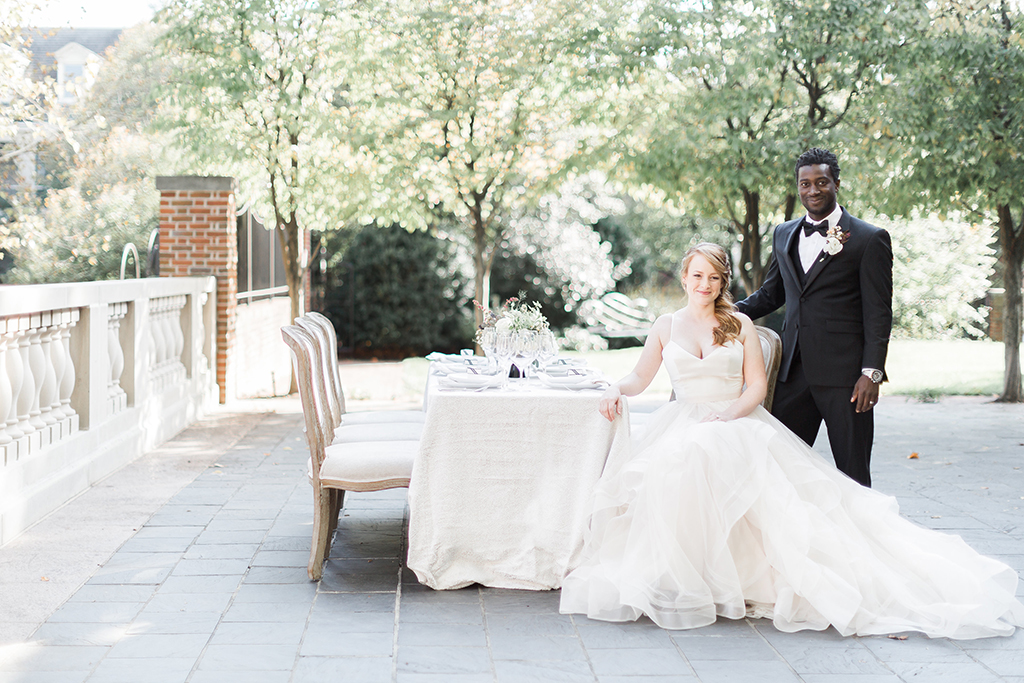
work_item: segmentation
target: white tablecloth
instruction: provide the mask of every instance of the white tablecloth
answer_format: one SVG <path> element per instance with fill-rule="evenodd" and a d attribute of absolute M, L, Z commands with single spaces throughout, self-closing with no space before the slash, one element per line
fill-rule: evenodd
<path fill-rule="evenodd" d="M 611 424 L 597 412 L 601 392 L 534 388 L 529 391 L 439 391 L 433 378 L 427 388 L 427 416 L 408 495 L 410 511 L 408 564 L 421 582 L 435 589 L 456 589 L 475 583 L 495 587 L 543 590 L 559 587 L 565 574 L 578 562 L 591 494 L 608 458 L 629 457 L 628 411 Z"/>

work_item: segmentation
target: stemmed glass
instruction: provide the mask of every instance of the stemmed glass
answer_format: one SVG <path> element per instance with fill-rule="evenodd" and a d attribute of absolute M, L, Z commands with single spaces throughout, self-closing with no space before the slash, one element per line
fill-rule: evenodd
<path fill-rule="evenodd" d="M 537 354 L 538 368 L 542 369 L 552 360 L 557 357 L 558 351 L 557 341 L 554 335 L 548 328 L 538 333 L 539 338 Z"/>
<path fill-rule="evenodd" d="M 509 378 L 508 376 L 512 362 L 512 358 L 515 352 L 515 334 L 508 331 L 504 331 L 495 333 L 495 341 L 493 352 L 497 360 L 499 372 L 502 376 L 501 383 L 503 388 L 507 388 Z"/>
<path fill-rule="evenodd" d="M 538 346 L 538 333 L 533 330 L 521 330 L 515 333 L 516 339 L 514 353 L 514 363 L 520 371 L 520 378 L 527 379 L 527 370 L 536 357 Z"/>
<path fill-rule="evenodd" d="M 479 331 L 478 342 L 488 361 L 487 368 L 489 373 L 492 363 L 497 364 L 495 356 L 495 350 L 497 334 L 497 330 L 493 327 L 485 327 Z"/>

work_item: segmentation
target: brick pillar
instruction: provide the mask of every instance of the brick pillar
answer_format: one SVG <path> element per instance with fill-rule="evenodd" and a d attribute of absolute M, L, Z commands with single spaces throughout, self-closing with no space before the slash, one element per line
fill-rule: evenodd
<path fill-rule="evenodd" d="M 161 195 L 159 237 L 160 277 L 214 276 L 217 281 L 217 346 L 216 371 L 220 403 L 225 403 L 228 396 L 233 395 L 234 371 L 232 361 L 236 339 L 237 280 L 238 260 L 236 206 L 236 181 L 229 177 L 173 176 L 156 178 L 156 186 Z"/>

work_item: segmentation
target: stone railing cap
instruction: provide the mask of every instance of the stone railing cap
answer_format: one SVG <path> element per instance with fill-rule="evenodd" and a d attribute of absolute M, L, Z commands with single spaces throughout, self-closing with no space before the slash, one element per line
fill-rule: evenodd
<path fill-rule="evenodd" d="M 177 191 L 235 191 L 235 178 L 220 176 L 158 176 L 155 180 L 156 188 L 160 190 Z"/>

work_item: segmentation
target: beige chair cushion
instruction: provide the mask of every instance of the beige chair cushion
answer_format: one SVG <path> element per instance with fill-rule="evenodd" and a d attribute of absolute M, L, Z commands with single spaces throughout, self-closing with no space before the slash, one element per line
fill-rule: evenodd
<path fill-rule="evenodd" d="M 423 423 L 406 422 L 353 424 L 343 423 L 335 429 L 332 444 L 378 441 L 396 441 L 419 440 L 423 429 Z"/>
<path fill-rule="evenodd" d="M 416 441 L 375 441 L 332 445 L 326 448 L 325 459 L 320 472 L 321 485 L 333 488 L 341 488 L 352 491 L 372 491 L 409 485 L 413 464 L 419 445 Z M 309 460 L 307 467 L 312 466 Z"/>

